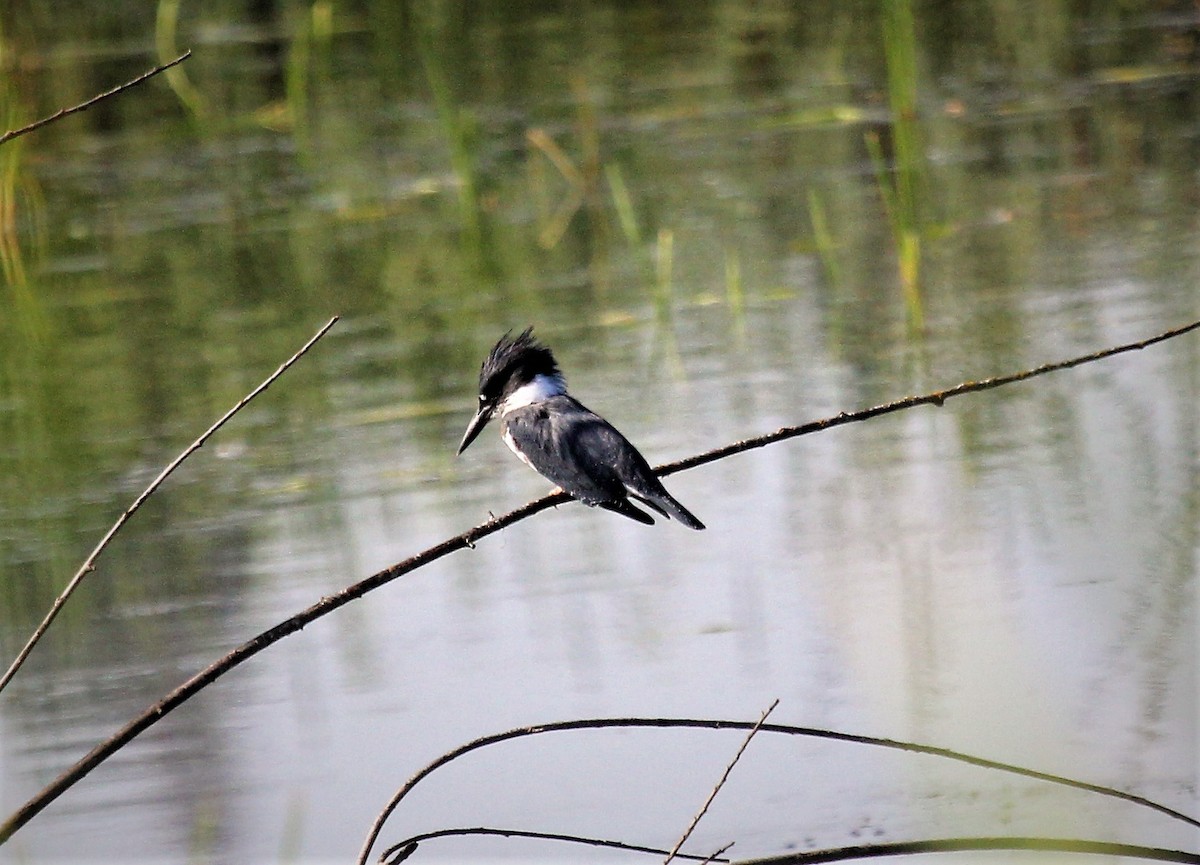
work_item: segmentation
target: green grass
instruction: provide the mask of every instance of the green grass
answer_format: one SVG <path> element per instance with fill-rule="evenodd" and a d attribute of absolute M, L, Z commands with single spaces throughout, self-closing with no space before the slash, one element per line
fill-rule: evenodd
<path fill-rule="evenodd" d="M 887 67 L 887 92 L 891 118 L 892 170 L 888 172 L 881 142 L 877 133 L 868 133 L 866 141 L 896 248 L 899 280 L 902 288 L 910 327 L 918 331 L 922 329 L 924 318 L 920 285 L 924 190 L 924 155 L 919 118 L 915 25 L 910 0 L 881 0 L 883 37 Z"/>

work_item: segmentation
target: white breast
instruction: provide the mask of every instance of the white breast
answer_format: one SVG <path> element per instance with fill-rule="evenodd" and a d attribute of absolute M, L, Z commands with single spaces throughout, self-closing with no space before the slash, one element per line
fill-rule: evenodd
<path fill-rule="evenodd" d="M 502 434 L 503 441 L 516 456 L 530 468 L 534 468 L 532 462 L 518 448 L 510 432 L 505 428 Z"/>
<path fill-rule="evenodd" d="M 563 379 L 559 376 L 550 376 L 538 374 L 533 380 L 517 389 L 500 404 L 500 412 L 502 416 L 512 411 L 544 400 L 565 393 L 566 389 Z"/>

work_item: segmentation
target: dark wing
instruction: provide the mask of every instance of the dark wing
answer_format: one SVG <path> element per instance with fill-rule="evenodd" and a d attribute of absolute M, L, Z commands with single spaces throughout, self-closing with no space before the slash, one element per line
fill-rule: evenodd
<path fill-rule="evenodd" d="M 538 472 L 574 497 L 592 506 L 602 506 L 643 522 L 653 523 L 652 518 L 635 508 L 626 496 L 631 495 L 664 516 L 675 518 L 690 528 L 703 529 L 704 525 L 667 492 L 639 451 L 613 426 L 570 396 L 561 395 L 512 412 L 504 418 L 507 433 L 517 442 L 525 456 Z"/>
<path fill-rule="evenodd" d="M 605 421 L 569 397 L 558 397 L 570 401 L 595 422 L 589 422 L 583 433 L 572 438 L 591 454 L 603 454 L 603 466 L 599 467 L 606 479 L 611 476 L 620 484 L 622 496 L 628 494 L 663 516 L 675 519 L 693 530 L 703 530 L 706 526 L 668 492 L 641 453 L 617 430 Z"/>
<path fill-rule="evenodd" d="M 538 472 L 574 497 L 590 505 L 617 502 L 626 498 L 626 489 L 616 469 L 617 462 L 629 459 L 625 453 L 633 448 L 612 426 L 569 396 L 560 395 L 530 406 L 513 411 L 504 417 L 505 430 L 518 446 L 525 457 Z"/>

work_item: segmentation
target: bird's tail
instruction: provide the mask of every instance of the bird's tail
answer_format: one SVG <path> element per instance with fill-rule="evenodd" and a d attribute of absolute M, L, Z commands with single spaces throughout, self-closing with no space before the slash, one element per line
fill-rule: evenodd
<path fill-rule="evenodd" d="M 597 503 L 600 507 L 622 515 L 646 525 L 651 525 L 655 522 L 653 518 L 636 507 L 627 499 L 619 499 L 612 501 L 604 501 Z M 655 506 L 651 505 L 664 516 L 669 516 L 664 512 Z"/>
<path fill-rule="evenodd" d="M 635 497 L 665 517 L 676 519 L 685 526 L 694 530 L 704 530 L 706 526 L 664 489 L 652 498 L 640 494 L 632 493 Z"/>

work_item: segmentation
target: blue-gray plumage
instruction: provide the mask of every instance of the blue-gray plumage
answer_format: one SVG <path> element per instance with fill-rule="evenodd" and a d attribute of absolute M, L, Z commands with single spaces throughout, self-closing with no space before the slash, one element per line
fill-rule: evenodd
<path fill-rule="evenodd" d="M 639 451 L 613 426 L 567 394 L 565 381 L 550 350 L 534 340 L 530 327 L 515 338 L 505 333 L 480 367 L 479 408 L 465 433 L 457 453 L 464 451 L 493 416 L 499 414 L 504 441 L 519 458 L 570 495 L 587 505 L 602 507 L 645 524 L 653 524 L 654 519 L 631 503 L 631 496 L 665 517 L 672 517 L 691 529 L 704 529 L 704 525 L 669 494 Z"/>

